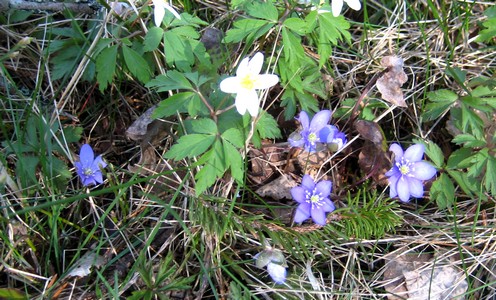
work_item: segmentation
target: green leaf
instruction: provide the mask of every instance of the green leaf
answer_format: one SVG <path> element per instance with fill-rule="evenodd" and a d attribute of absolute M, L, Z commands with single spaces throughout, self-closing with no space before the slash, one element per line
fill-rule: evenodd
<path fill-rule="evenodd" d="M 244 148 L 245 142 L 244 138 L 244 134 L 240 129 L 236 128 L 231 128 L 222 133 L 221 137 L 235 146 L 241 149 Z"/>
<path fill-rule="evenodd" d="M 484 184 L 487 192 L 492 195 L 496 195 L 496 158 L 493 156 L 488 156 L 487 158 L 487 162 L 485 176 Z"/>
<path fill-rule="evenodd" d="M 145 37 L 143 50 L 146 52 L 153 51 L 157 49 L 162 39 L 164 32 L 162 28 L 158 27 L 153 27 L 148 30 L 148 31 Z"/>
<path fill-rule="evenodd" d="M 299 68 L 301 61 L 304 60 L 305 54 L 303 46 L 302 48 L 301 38 L 286 28 L 282 28 L 282 37 L 284 47 L 283 49 L 284 53 L 284 57 L 286 61 L 289 65 L 289 67 L 295 68 Z"/>
<path fill-rule="evenodd" d="M 486 141 L 482 139 L 482 140 L 477 138 L 474 136 L 470 134 L 460 134 L 453 138 L 452 142 L 459 145 L 463 143 L 465 147 L 475 148 L 476 147 L 482 147 L 486 145 Z"/>
<path fill-rule="evenodd" d="M 28 295 L 16 289 L 10 288 L 0 288 L 0 299 L 20 300 L 25 300 L 29 299 Z"/>
<path fill-rule="evenodd" d="M 461 171 L 447 170 L 448 173 L 451 178 L 453 178 L 458 185 L 463 191 L 466 195 L 471 196 L 478 194 L 479 187 L 477 181 L 472 179 L 469 179 L 466 172 L 465 171 Z"/>
<path fill-rule="evenodd" d="M 164 36 L 164 50 L 167 64 L 171 66 L 175 65 L 179 70 L 186 71 L 190 71 L 195 61 L 195 51 L 198 51 L 198 42 L 194 47 L 192 43 L 197 39 L 199 39 L 200 35 L 193 26 L 181 26 L 165 31 Z M 204 47 L 202 52 L 205 52 Z"/>
<path fill-rule="evenodd" d="M 245 171 L 244 169 L 243 158 L 238 150 L 227 140 L 223 140 L 223 146 L 226 159 L 226 164 L 231 170 L 231 176 L 238 182 L 243 182 Z"/>
<path fill-rule="evenodd" d="M 468 148 L 461 148 L 451 153 L 450 157 L 448 158 L 447 167 L 449 169 L 453 169 L 464 168 L 468 166 L 461 166 L 461 162 L 471 157 L 472 153 L 472 150 Z"/>
<path fill-rule="evenodd" d="M 199 133 L 215 135 L 218 133 L 216 124 L 212 119 L 202 118 L 204 119 L 200 119 L 192 120 L 191 123 L 194 133 Z"/>
<path fill-rule="evenodd" d="M 427 95 L 428 99 L 433 103 L 428 103 L 425 108 L 424 112 L 422 115 L 425 120 L 429 121 L 437 119 L 447 110 L 453 105 L 458 98 L 458 95 L 452 91 L 443 89 L 444 90 L 438 90 L 433 92 L 429 92 Z"/>
<path fill-rule="evenodd" d="M 195 91 L 190 81 L 180 72 L 175 70 L 171 70 L 166 73 L 166 75 L 160 75 L 148 82 L 144 87 L 151 88 L 155 88 L 158 92 L 162 92 L 172 90 L 177 90 L 184 89 L 188 90 Z"/>
<path fill-rule="evenodd" d="M 197 156 L 205 152 L 212 144 L 215 140 L 215 136 L 207 134 L 191 134 L 180 137 L 177 143 L 173 145 L 169 151 L 165 153 L 164 157 L 170 159 L 179 160 L 188 157 L 193 158 L 191 157 Z"/>
<path fill-rule="evenodd" d="M 96 60 L 96 64 L 97 80 L 99 84 L 99 89 L 102 93 L 106 89 L 108 85 L 112 80 L 115 72 L 117 55 L 118 45 L 113 45 L 101 51 Z"/>
<path fill-rule="evenodd" d="M 319 66 L 323 66 L 328 59 L 331 53 L 333 46 L 337 45 L 338 40 L 344 40 L 349 43 L 351 39 L 351 36 L 349 32 L 350 25 L 343 16 L 334 17 L 329 9 L 329 12 L 317 13 L 317 20 L 319 25 L 317 30 L 319 39 L 318 46 L 318 53 L 320 57 L 319 62 Z"/>
<path fill-rule="evenodd" d="M 228 167 L 226 160 L 223 146 L 221 140 L 216 140 L 216 141 L 210 150 L 203 156 L 202 156 L 198 162 L 204 164 L 200 171 L 195 176 L 196 181 L 195 192 L 197 196 L 198 196 L 208 188 L 214 184 L 217 178 L 221 177 L 224 174 Z"/>
<path fill-rule="evenodd" d="M 278 125 L 277 122 L 272 115 L 266 112 L 262 112 L 259 118 L 255 127 L 261 139 L 269 138 L 270 139 L 281 138 L 282 136 Z"/>
<path fill-rule="evenodd" d="M 278 12 L 276 8 L 271 1 L 257 2 L 259 1 L 252 1 L 248 7 L 247 6 L 247 10 L 248 14 L 256 18 L 265 19 L 267 20 L 276 22 L 278 19 Z"/>
<path fill-rule="evenodd" d="M 195 92 L 181 92 L 183 93 L 178 93 L 171 96 L 166 99 L 161 101 L 153 112 L 151 117 L 155 119 L 169 116 L 174 115 L 178 112 L 185 112 L 185 106 L 193 97 L 198 96 Z"/>
<path fill-rule="evenodd" d="M 269 31 L 276 23 L 269 23 L 265 20 L 249 19 L 243 19 L 234 22 L 232 29 L 228 30 L 224 39 L 224 43 L 237 43 L 242 41 L 246 39 L 247 44 L 251 44 L 255 40 Z"/>
<path fill-rule="evenodd" d="M 479 32 L 479 34 L 476 39 L 477 42 L 487 42 L 491 41 L 495 36 L 496 38 L 496 6 L 494 6 L 487 9 L 484 14 L 488 17 L 488 20 L 482 23 L 482 25 L 486 28 Z"/>
<path fill-rule="evenodd" d="M 440 209 L 444 209 L 450 207 L 454 204 L 455 197 L 454 190 L 454 186 L 452 182 L 446 174 L 442 173 L 437 180 L 433 182 L 430 191 L 430 195 L 431 199 L 435 199 L 437 204 Z"/>
<path fill-rule="evenodd" d="M 283 22 L 283 26 L 287 27 L 287 28 L 301 36 L 306 34 L 307 32 L 308 34 L 308 27 L 307 23 L 303 20 L 299 18 L 291 17 L 292 18 L 288 18 Z"/>
<path fill-rule="evenodd" d="M 124 60 L 128 69 L 137 79 L 143 83 L 147 83 L 150 79 L 151 73 L 149 66 L 146 60 L 137 52 L 128 46 L 122 45 L 122 49 Z"/>

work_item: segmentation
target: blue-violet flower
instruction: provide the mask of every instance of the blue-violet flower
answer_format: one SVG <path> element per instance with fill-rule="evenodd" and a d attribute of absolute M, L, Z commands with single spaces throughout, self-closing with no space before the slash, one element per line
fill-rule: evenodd
<path fill-rule="evenodd" d="M 320 134 L 321 139 L 324 139 L 324 142 L 327 143 L 327 146 L 330 151 L 335 152 L 342 149 L 345 144 L 347 143 L 347 139 L 345 134 L 339 130 L 336 126 L 332 125 L 327 125 L 321 130 L 319 136 Z"/>
<path fill-rule="evenodd" d="M 431 179 L 437 172 L 435 168 L 426 161 L 422 160 L 424 152 L 424 146 L 421 144 L 415 144 L 411 146 L 404 152 L 400 145 L 395 143 L 390 146 L 389 150 L 394 153 L 394 163 L 392 169 L 384 174 L 390 178 L 388 178 L 390 189 L 390 197 L 393 198 L 398 196 L 402 202 L 408 202 L 411 196 L 418 198 L 422 197 L 424 192 L 423 181 Z"/>
<path fill-rule="evenodd" d="M 314 181 L 309 175 L 305 174 L 302 179 L 302 185 L 291 189 L 292 198 L 299 203 L 295 215 L 293 222 L 300 223 L 311 217 L 316 224 L 324 226 L 326 223 L 326 213 L 331 212 L 335 210 L 335 205 L 329 198 L 332 187 L 332 181 L 325 180 L 315 183 Z"/>
<path fill-rule="evenodd" d="M 308 114 L 304 111 L 301 111 L 298 118 L 296 118 L 300 123 L 303 129 L 299 132 L 295 132 L 290 135 L 288 141 L 292 147 L 304 147 L 305 151 L 310 152 L 314 152 L 323 149 L 322 145 L 327 142 L 327 138 L 328 132 L 322 136 L 320 134 L 321 130 L 326 127 L 330 119 L 331 115 L 331 111 L 327 110 L 322 110 L 316 114 L 310 122 Z"/>
<path fill-rule="evenodd" d="M 79 157 L 81 161 L 75 162 L 76 169 L 79 176 L 84 186 L 87 186 L 99 183 L 103 183 L 103 176 L 100 168 L 105 168 L 107 165 L 103 160 L 100 154 L 95 159 L 93 150 L 90 145 L 84 144 L 81 148 Z"/>

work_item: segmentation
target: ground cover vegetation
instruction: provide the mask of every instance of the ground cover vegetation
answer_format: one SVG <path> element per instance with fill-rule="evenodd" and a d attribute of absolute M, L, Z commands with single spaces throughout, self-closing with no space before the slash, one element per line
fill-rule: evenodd
<path fill-rule="evenodd" d="M 496 147 L 496 6 L 490 1 L 397 0 L 367 1 L 349 0 L 157 1 L 87 3 L 94 13 L 5 10 L 0 17 L 1 102 L 0 191 L 0 299 L 494 299 L 496 295 Z"/>

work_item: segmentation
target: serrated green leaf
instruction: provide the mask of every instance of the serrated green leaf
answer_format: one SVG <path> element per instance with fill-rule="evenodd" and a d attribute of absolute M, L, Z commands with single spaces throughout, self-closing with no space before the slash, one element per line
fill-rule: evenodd
<path fill-rule="evenodd" d="M 184 75 L 184 74 L 180 72 L 175 70 L 171 70 L 166 73 L 166 75 L 160 75 L 153 79 L 145 85 L 148 88 L 155 88 L 158 92 L 162 92 L 172 90 L 179 90 L 183 89 L 187 90 L 194 91 L 193 85 L 191 83 Z"/>
<path fill-rule="evenodd" d="M 201 154 L 205 152 L 212 144 L 215 140 L 216 137 L 214 135 L 202 134 L 189 134 L 179 138 L 176 144 L 173 145 L 169 151 L 165 153 L 164 157 L 170 159 L 179 160 L 188 157 L 192 158 Z"/>
<path fill-rule="evenodd" d="M 137 52 L 128 46 L 122 45 L 122 51 L 125 63 L 130 72 L 140 81 L 145 84 L 149 81 L 151 76 L 151 72 L 148 64 L 144 58 Z"/>
<path fill-rule="evenodd" d="M 153 27 L 148 30 L 148 31 L 145 37 L 144 42 L 144 46 L 143 51 L 147 52 L 149 51 L 153 51 L 157 49 L 159 45 L 162 40 L 164 32 L 162 28 L 158 27 Z"/>
<path fill-rule="evenodd" d="M 438 90 L 433 92 L 429 92 L 427 95 L 428 99 L 433 102 L 427 104 L 424 111 L 422 115 L 424 120 L 429 121 L 437 119 L 447 110 L 453 105 L 458 98 L 457 94 L 449 90 Z"/>
<path fill-rule="evenodd" d="M 257 1 L 253 1 L 247 6 L 247 10 L 248 14 L 256 18 L 264 19 L 276 22 L 278 19 L 278 12 L 276 8 L 272 2 L 270 1 L 259 2 Z"/>
<path fill-rule="evenodd" d="M 443 152 L 439 146 L 433 142 L 431 141 L 426 141 L 418 139 L 414 139 L 413 142 L 423 144 L 425 147 L 425 152 L 426 154 L 434 164 L 435 165 L 437 169 L 441 169 L 443 167 L 444 163 L 444 156 Z"/>
<path fill-rule="evenodd" d="M 442 173 L 432 185 L 430 191 L 430 195 L 431 199 L 435 199 L 439 209 L 444 209 L 453 206 L 455 198 L 454 191 L 454 186 L 452 182 L 446 174 Z"/>
<path fill-rule="evenodd" d="M 245 141 L 243 137 L 244 137 L 244 133 L 241 130 L 237 128 L 231 128 L 222 133 L 221 137 L 235 146 L 240 149 L 244 148 Z"/>
<path fill-rule="evenodd" d="M 243 159 L 239 151 L 227 140 L 223 140 L 223 144 L 226 160 L 226 164 L 231 170 L 231 176 L 238 182 L 243 182 L 245 172 L 244 168 Z"/>
<path fill-rule="evenodd" d="M 468 148 L 461 148 L 451 153 L 450 157 L 448 158 L 447 167 L 449 169 L 454 169 L 465 168 L 468 166 L 461 166 L 461 162 L 471 157 L 472 153 L 472 150 Z"/>
<path fill-rule="evenodd" d="M 200 50 L 199 48 L 200 44 L 197 40 L 200 36 L 196 29 L 191 26 L 181 26 L 165 31 L 164 35 L 164 50 L 167 64 L 170 66 L 174 66 L 182 71 L 189 72 L 195 61 L 195 52 Z M 206 52 L 203 47 L 203 52 Z"/>
<path fill-rule="evenodd" d="M 256 130 L 262 139 L 268 138 L 270 139 L 281 138 L 282 136 L 278 125 L 277 122 L 272 115 L 266 112 L 262 112 L 259 119 L 258 120 L 256 126 L 255 125 Z"/>
<path fill-rule="evenodd" d="M 99 84 L 99 89 L 102 93 L 106 89 L 108 85 L 112 80 L 114 76 L 115 72 L 117 55 L 118 45 L 113 45 L 101 51 L 96 60 L 96 64 L 97 80 Z"/>
<path fill-rule="evenodd" d="M 195 133 L 199 133 L 215 135 L 218 133 L 216 123 L 211 119 L 204 118 L 202 119 L 196 119 L 191 121 L 192 128 L 194 132 Z"/>
<path fill-rule="evenodd" d="M 486 141 L 478 139 L 474 136 L 470 134 L 459 134 L 452 139 L 452 142 L 459 145 L 463 143 L 465 147 L 475 148 L 473 147 L 482 147 L 486 145 Z"/>
<path fill-rule="evenodd" d="M 301 62 L 305 57 L 305 53 L 301 43 L 301 38 L 293 33 L 287 28 L 282 28 L 282 34 L 284 49 L 283 47 L 284 57 L 286 61 L 289 65 L 289 67 L 298 68 Z"/>
<path fill-rule="evenodd" d="M 487 157 L 484 152 L 483 154 L 484 149 L 476 153 L 471 157 L 471 161 L 472 165 L 468 168 L 467 176 L 470 178 L 477 178 L 482 174 L 483 174 L 485 168 L 487 164 Z"/>
<path fill-rule="evenodd" d="M 288 18 L 283 22 L 283 26 L 287 27 L 287 28 L 296 33 L 299 35 L 304 35 L 309 32 L 308 31 L 308 27 L 307 23 L 303 20 L 299 18 L 293 17 L 289 18 Z"/>
<path fill-rule="evenodd" d="M 171 96 L 166 99 L 161 101 L 153 112 L 151 117 L 155 119 L 169 116 L 174 115 L 178 112 L 185 112 L 185 107 L 190 100 L 197 95 L 195 92 L 181 92 L 183 93 L 178 93 Z"/>
<path fill-rule="evenodd" d="M 276 23 L 269 23 L 265 20 L 249 19 L 243 19 L 234 22 L 232 29 L 228 30 L 224 39 L 224 42 L 229 43 L 237 43 L 246 40 L 247 43 L 250 44 L 261 36 L 268 32 Z"/>
<path fill-rule="evenodd" d="M 492 16 L 494 17 L 491 17 L 486 21 L 481 24 L 486 28 L 479 32 L 479 34 L 476 38 L 477 43 L 478 42 L 487 42 L 491 40 L 495 37 L 496 37 L 496 17 Z M 494 7 L 491 8 L 494 10 Z M 489 11 L 489 9 L 485 11 Z"/>
<path fill-rule="evenodd" d="M 319 62 L 319 66 L 322 66 L 328 59 L 331 54 L 332 47 L 338 44 L 338 40 L 343 40 L 349 43 L 351 39 L 351 36 L 349 32 L 350 24 L 343 16 L 335 17 L 333 15 L 330 11 L 328 12 L 319 13 L 317 17 L 317 21 L 319 25 L 317 30 L 318 30 L 319 41 L 318 42 L 318 53 L 320 57 Z"/>

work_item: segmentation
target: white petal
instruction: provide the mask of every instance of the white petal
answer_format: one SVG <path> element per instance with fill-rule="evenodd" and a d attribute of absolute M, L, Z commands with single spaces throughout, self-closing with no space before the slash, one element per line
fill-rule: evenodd
<path fill-rule="evenodd" d="M 250 73 L 249 64 L 250 59 L 247 57 L 248 58 L 244 58 L 239 64 L 237 69 L 236 74 L 239 77 L 243 77 L 247 74 Z"/>
<path fill-rule="evenodd" d="M 237 109 L 240 114 L 244 115 L 247 109 L 248 110 L 252 116 L 257 116 L 258 114 L 260 99 L 259 101 L 258 94 L 253 90 L 242 90 L 238 92 L 235 100 L 235 104 Z"/>
<path fill-rule="evenodd" d="M 252 117 L 256 117 L 258 115 L 260 106 L 260 101 L 258 95 L 255 91 L 251 91 L 253 92 L 250 92 L 248 97 L 250 100 L 251 101 L 247 102 L 247 108 L 249 112 Z"/>
<path fill-rule="evenodd" d="M 332 0 L 331 9 L 332 7 L 332 12 L 334 16 L 334 17 L 338 17 L 340 15 L 342 8 L 343 4 L 343 0 Z"/>
<path fill-rule="evenodd" d="M 345 1 L 351 9 L 355 10 L 356 11 L 357 11 L 361 9 L 361 4 L 359 0 L 345 0 Z"/>
<path fill-rule="evenodd" d="M 264 74 L 262 75 L 258 75 L 258 77 L 256 81 L 255 80 L 255 84 L 254 88 L 257 89 L 266 89 L 271 87 L 275 85 L 279 82 L 279 78 L 277 75 L 269 74 Z"/>
<path fill-rule="evenodd" d="M 255 74 L 260 74 L 260 73 L 262 69 L 264 60 L 264 56 L 261 52 L 257 52 L 249 62 L 249 67 L 250 73 Z"/>
<path fill-rule="evenodd" d="M 168 4 L 164 2 L 164 8 L 166 9 L 174 15 L 177 19 L 181 19 L 181 17 L 177 11 L 172 7 Z"/>
<path fill-rule="evenodd" d="M 161 2 L 161 0 L 153 0 L 154 8 L 154 21 L 156 26 L 159 27 L 160 27 L 164 18 L 165 14 L 165 9 Z"/>
<path fill-rule="evenodd" d="M 220 90 L 225 93 L 237 93 L 241 90 L 239 77 L 228 77 L 221 81 L 220 86 Z"/>

